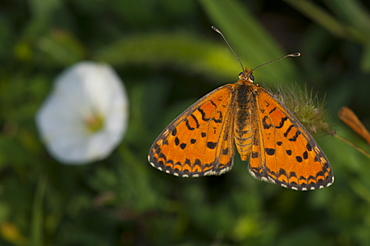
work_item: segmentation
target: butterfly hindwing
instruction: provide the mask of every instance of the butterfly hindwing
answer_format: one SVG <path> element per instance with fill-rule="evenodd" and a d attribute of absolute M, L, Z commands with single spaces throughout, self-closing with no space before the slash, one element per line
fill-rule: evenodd
<path fill-rule="evenodd" d="M 212 91 L 196 102 L 187 109 L 165 128 L 155 141 L 150 150 L 148 158 L 150 163 L 155 167 L 165 172 L 178 176 L 186 177 L 212 175 L 224 173 L 232 167 L 234 151 L 231 121 L 233 117 L 231 117 L 234 85 L 228 84 Z"/>
<path fill-rule="evenodd" d="M 332 184 L 334 180 L 331 167 L 328 160 L 316 142 L 303 126 L 288 109 L 263 88 L 259 87 L 256 94 L 256 101 L 257 105 L 253 114 L 253 121 L 255 131 L 249 167 L 250 173 L 255 177 L 262 180 L 278 184 L 284 187 L 297 190 L 312 190 L 326 187 Z"/>

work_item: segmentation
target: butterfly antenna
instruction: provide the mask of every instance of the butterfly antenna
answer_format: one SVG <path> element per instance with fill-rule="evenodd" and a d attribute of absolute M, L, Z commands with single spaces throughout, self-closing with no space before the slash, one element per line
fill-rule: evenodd
<path fill-rule="evenodd" d="M 239 62 L 241 66 L 242 70 L 243 71 L 244 71 L 244 67 L 241 61 L 234 51 L 229 43 L 221 31 L 214 26 L 211 26 L 212 29 L 216 32 L 220 34 L 230 49 Z"/>
<path fill-rule="evenodd" d="M 275 62 L 283 59 L 287 57 L 299 57 L 301 54 L 299 52 L 295 52 L 295 53 L 288 54 L 284 56 L 271 61 L 258 66 L 252 69 L 253 72 L 256 69 L 261 67 Z"/>

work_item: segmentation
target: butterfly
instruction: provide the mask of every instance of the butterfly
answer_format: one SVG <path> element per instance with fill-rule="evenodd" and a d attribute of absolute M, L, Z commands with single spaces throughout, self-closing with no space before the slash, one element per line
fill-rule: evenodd
<path fill-rule="evenodd" d="M 331 185 L 334 181 L 332 169 L 326 156 L 310 134 L 291 112 L 268 91 L 254 82 L 253 69 L 245 69 L 239 75 L 238 81 L 233 84 L 227 84 L 212 91 L 197 101 L 171 122 L 156 139 L 150 149 L 148 159 L 151 165 L 164 172 L 182 177 L 196 177 L 222 174 L 232 169 L 235 150 L 234 144 L 243 162 L 249 160 L 248 168 L 251 175 L 260 180 L 277 184 L 283 187 L 302 191 L 320 189 Z M 291 54 L 287 56 L 299 56 L 296 54 Z"/>

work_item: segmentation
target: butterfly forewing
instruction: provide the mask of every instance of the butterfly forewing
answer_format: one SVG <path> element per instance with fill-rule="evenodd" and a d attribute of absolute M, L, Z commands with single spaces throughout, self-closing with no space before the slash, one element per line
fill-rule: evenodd
<path fill-rule="evenodd" d="M 165 172 L 184 177 L 215 175 L 223 173 L 230 169 L 233 163 L 233 156 L 234 154 L 232 134 L 232 117 L 229 117 L 233 110 L 232 101 L 234 93 L 234 85 L 228 84 L 217 89 L 211 92 L 196 102 L 176 118 L 159 136 L 155 141 L 150 150 L 149 157 L 149 162 L 155 167 Z"/>
<path fill-rule="evenodd" d="M 253 116 L 253 123 L 257 129 L 254 139 L 249 167 L 251 174 L 256 178 L 275 183 L 287 188 L 299 190 L 312 190 L 327 187 L 333 183 L 333 174 L 327 158 L 312 137 L 303 126 L 288 109 L 263 88 L 259 87 L 255 94 L 257 106 Z"/>

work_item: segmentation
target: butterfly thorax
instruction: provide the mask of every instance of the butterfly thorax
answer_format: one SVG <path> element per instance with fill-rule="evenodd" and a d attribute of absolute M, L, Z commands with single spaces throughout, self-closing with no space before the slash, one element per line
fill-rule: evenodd
<path fill-rule="evenodd" d="M 254 132 L 252 121 L 252 115 L 255 109 L 255 95 L 257 86 L 253 84 L 252 70 L 247 70 L 247 69 L 239 75 L 239 81 L 235 85 L 235 94 L 234 101 L 235 105 L 234 132 L 234 138 L 236 146 L 242 160 L 247 160 L 251 152 L 253 138 Z"/>

